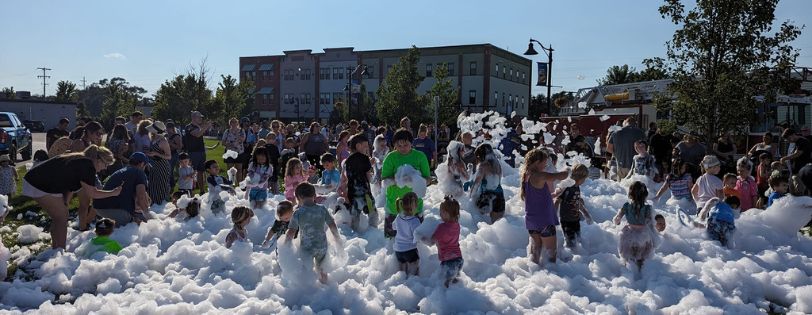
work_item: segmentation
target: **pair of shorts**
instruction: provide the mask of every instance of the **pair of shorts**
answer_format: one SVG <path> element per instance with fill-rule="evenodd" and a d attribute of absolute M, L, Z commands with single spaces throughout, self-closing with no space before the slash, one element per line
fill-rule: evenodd
<path fill-rule="evenodd" d="M 249 201 L 256 201 L 263 202 L 267 200 L 268 195 L 268 191 L 267 189 L 259 188 L 252 188 L 249 192 Z"/>
<path fill-rule="evenodd" d="M 188 154 L 190 158 L 191 166 L 192 166 L 194 170 L 201 172 L 205 171 L 205 167 L 204 167 L 206 159 L 206 153 L 204 152 L 188 152 Z"/>
<path fill-rule="evenodd" d="M 456 258 L 444 261 L 441 262 L 441 267 L 445 274 L 446 280 L 452 280 L 458 277 L 464 263 L 463 257 Z"/>
<path fill-rule="evenodd" d="M 481 209 L 490 209 L 489 213 L 490 212 L 501 213 L 505 212 L 505 200 L 503 191 L 499 190 L 495 191 L 485 191 L 481 193 L 477 201 L 477 206 Z"/>
<path fill-rule="evenodd" d="M 47 196 L 61 198 L 64 196 L 61 194 L 53 194 L 42 191 L 30 184 L 27 180 L 23 179 L 22 184 L 22 195 L 29 197 L 33 199 L 39 198 Z"/>
<path fill-rule="evenodd" d="M 396 257 L 399 263 L 411 263 L 419 261 L 419 257 L 417 249 L 415 249 L 417 248 L 402 252 L 395 252 Z"/>
<path fill-rule="evenodd" d="M 556 235 L 556 230 L 555 225 L 549 225 L 544 227 L 540 230 L 528 230 L 529 235 L 539 235 L 542 237 L 551 237 Z"/>
<path fill-rule="evenodd" d="M 574 247 L 577 240 L 581 236 L 580 225 L 580 221 L 569 222 L 567 221 L 561 221 L 561 225 L 562 229 L 565 239 L 565 247 Z"/>

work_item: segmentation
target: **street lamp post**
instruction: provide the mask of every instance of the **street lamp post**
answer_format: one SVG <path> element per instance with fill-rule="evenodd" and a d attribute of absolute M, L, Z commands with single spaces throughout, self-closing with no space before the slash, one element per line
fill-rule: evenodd
<path fill-rule="evenodd" d="M 351 80 L 358 72 L 359 80 L 359 84 L 363 77 L 363 75 L 367 74 L 367 65 L 358 65 L 354 68 L 350 67 L 345 68 L 348 70 L 348 82 L 345 88 L 347 92 L 347 96 L 348 118 L 352 120 L 352 101 L 351 96 L 352 92 L 351 87 L 352 89 L 352 84 Z M 363 96 L 359 96 L 359 105 L 360 103 Z"/>
<path fill-rule="evenodd" d="M 538 41 L 531 38 L 529 41 L 528 48 L 524 55 L 536 55 L 539 53 L 534 49 L 533 44 L 534 42 L 538 44 L 546 54 L 548 58 L 548 63 L 547 88 L 547 109 L 548 115 L 552 115 L 551 106 L 552 106 L 551 99 L 551 77 L 552 73 L 553 53 L 554 49 L 550 46 L 546 47 Z"/>

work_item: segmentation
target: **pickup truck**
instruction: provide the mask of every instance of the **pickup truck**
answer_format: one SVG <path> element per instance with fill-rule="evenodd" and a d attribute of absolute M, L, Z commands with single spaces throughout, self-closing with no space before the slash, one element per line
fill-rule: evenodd
<path fill-rule="evenodd" d="M 23 160 L 31 159 L 33 146 L 32 135 L 27 128 L 15 113 L 7 112 L 0 112 L 0 154 L 9 154 L 12 160 L 16 162 L 17 153 L 21 153 Z"/>

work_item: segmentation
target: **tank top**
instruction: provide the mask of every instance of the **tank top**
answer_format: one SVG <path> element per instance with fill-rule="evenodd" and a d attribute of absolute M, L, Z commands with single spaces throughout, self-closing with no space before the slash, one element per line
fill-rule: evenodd
<path fill-rule="evenodd" d="M 326 147 L 325 138 L 322 134 L 318 133 L 309 133 L 308 140 L 305 144 L 305 151 L 306 155 L 319 155 L 323 154 L 327 151 Z"/>
<path fill-rule="evenodd" d="M 642 206 L 637 212 L 634 205 L 628 202 L 623 205 L 623 208 L 628 224 L 633 225 L 642 225 L 646 224 L 651 217 L 651 213 L 652 211 L 651 206 L 647 204 Z"/>
<path fill-rule="evenodd" d="M 557 214 L 553 206 L 553 202 L 551 194 L 546 184 L 541 190 L 532 186 L 529 182 L 524 182 L 525 200 L 525 209 L 526 213 L 525 217 L 527 230 L 534 230 L 539 231 L 551 225 L 559 225 Z"/>

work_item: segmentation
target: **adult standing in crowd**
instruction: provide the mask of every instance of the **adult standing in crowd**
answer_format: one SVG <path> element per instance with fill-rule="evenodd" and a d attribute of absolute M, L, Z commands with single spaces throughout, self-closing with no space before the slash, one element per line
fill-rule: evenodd
<path fill-rule="evenodd" d="M 66 247 L 68 212 L 68 204 L 75 193 L 86 196 L 88 200 L 111 197 L 119 195 L 122 189 L 118 187 L 109 191 L 101 190 L 96 187 L 96 173 L 100 172 L 113 163 L 113 154 L 105 148 L 94 145 L 91 145 L 82 152 L 61 155 L 50 159 L 31 169 L 24 177 L 22 187 L 22 194 L 35 200 L 40 207 L 45 210 L 51 219 L 50 231 L 52 238 L 52 247 L 56 249 Z M 79 213 L 80 220 L 88 216 L 84 213 Z"/>
<path fill-rule="evenodd" d="M 749 156 L 757 158 L 757 152 L 762 151 L 770 154 L 771 159 L 775 160 L 780 157 L 779 149 L 779 145 L 773 142 L 773 137 L 772 133 L 768 132 L 763 135 L 762 141 L 754 145 L 748 152 Z M 754 163 L 755 166 L 758 163 Z"/>
<path fill-rule="evenodd" d="M 151 140 L 149 130 L 147 129 L 152 123 L 148 120 L 141 120 L 137 125 L 135 133 L 132 138 L 132 145 L 131 152 L 140 152 L 144 153 L 148 152 L 151 144 Z"/>
<path fill-rule="evenodd" d="M 309 132 L 305 134 L 300 142 L 299 152 L 304 152 L 310 165 L 316 166 L 319 170 L 323 170 L 323 167 L 320 162 L 320 157 L 329 150 L 329 146 L 328 139 L 321 134 L 320 125 L 316 121 L 310 124 Z"/>
<path fill-rule="evenodd" d="M 280 121 L 276 120 L 275 120 L 271 122 L 271 126 L 272 134 L 273 132 L 276 136 L 276 141 L 279 152 L 277 152 L 281 154 L 281 152 L 284 148 L 284 145 L 286 137 L 284 132 L 285 130 L 283 125 Z"/>
<path fill-rule="evenodd" d="M 168 121 L 166 124 L 166 132 L 165 136 L 168 142 L 171 153 L 170 166 L 170 192 L 174 188 L 176 180 L 175 175 L 175 170 L 178 166 L 179 162 L 179 155 L 183 148 L 182 143 L 181 135 L 178 133 L 174 122 Z"/>
<path fill-rule="evenodd" d="M 202 195 L 205 191 L 205 171 L 204 164 L 206 160 L 206 149 L 204 141 L 204 135 L 211 127 L 211 121 L 203 121 L 204 116 L 198 111 L 193 111 L 191 114 L 191 123 L 184 127 L 183 143 L 183 147 L 189 155 L 193 167 L 197 172 L 197 188 L 198 186 Z"/>
<path fill-rule="evenodd" d="M 412 146 L 417 150 L 423 153 L 426 157 L 429 163 L 430 168 L 434 168 L 436 165 L 435 163 L 437 159 L 437 151 L 435 145 L 434 140 L 428 137 L 428 127 L 424 124 L 419 125 L 418 137 L 413 140 Z"/>
<path fill-rule="evenodd" d="M 224 131 L 221 138 L 221 142 L 227 152 L 229 151 L 233 151 L 237 153 L 237 157 L 228 156 L 224 161 L 226 164 L 226 169 L 233 167 L 237 170 L 237 175 L 236 182 L 238 183 L 242 180 L 241 176 L 243 168 L 242 163 L 242 159 L 244 156 L 246 136 L 246 132 L 241 127 L 239 121 L 233 117 L 229 119 L 229 128 Z"/>
<path fill-rule="evenodd" d="M 58 139 L 62 137 L 66 137 L 69 135 L 69 131 L 67 129 L 70 122 L 68 119 L 63 117 L 59 121 L 55 128 L 48 130 L 46 134 L 46 151 L 50 149 L 54 142 Z"/>
<path fill-rule="evenodd" d="M 729 173 L 736 173 L 736 161 L 735 156 L 736 150 L 736 146 L 729 132 L 724 132 L 717 140 L 717 142 L 713 144 L 713 148 L 714 154 L 721 160 L 722 169 L 720 173 L 721 175 Z"/>
<path fill-rule="evenodd" d="M 670 135 L 665 134 L 662 128 L 658 128 L 654 134 L 649 137 L 649 152 L 654 156 L 659 175 L 662 176 L 669 173 L 673 150 Z"/>
<path fill-rule="evenodd" d="M 111 189 L 115 187 L 122 187 L 121 193 L 116 196 L 111 196 L 104 198 L 95 198 L 93 204 L 100 216 L 112 219 L 116 221 L 116 225 L 121 226 L 125 225 L 136 220 L 144 220 L 145 216 L 136 214 L 136 208 L 143 214 L 149 207 L 149 199 L 147 191 L 147 177 L 144 170 L 148 163 L 148 159 L 146 155 L 137 151 L 130 156 L 128 166 L 120 169 L 112 174 L 104 184 L 103 189 Z"/>
<path fill-rule="evenodd" d="M 629 117 L 624 120 L 623 128 L 613 133 L 608 141 L 607 152 L 613 154 L 618 164 L 618 178 L 621 179 L 626 177 L 630 170 L 633 160 L 635 154 L 634 143 L 639 140 L 645 140 L 645 135 L 644 131 L 636 126 L 636 119 L 633 117 Z"/>
<path fill-rule="evenodd" d="M 791 164 L 791 168 L 792 174 L 797 174 L 806 164 L 810 162 L 812 155 L 812 143 L 807 139 L 790 128 L 786 128 L 782 134 L 782 138 L 790 143 L 794 143 L 794 152 L 780 159 L 781 163 L 785 163 L 789 161 Z"/>
<path fill-rule="evenodd" d="M 151 137 L 151 141 L 149 149 L 146 154 L 151 158 L 150 165 L 150 170 L 148 176 L 149 186 L 148 184 L 149 194 L 153 204 L 161 204 L 169 199 L 171 189 L 170 184 L 171 170 L 170 166 L 171 154 L 171 150 L 168 142 L 165 136 L 166 128 L 164 124 L 160 121 L 156 121 L 147 127 Z"/>
<path fill-rule="evenodd" d="M 688 134 L 683 137 L 683 141 L 679 142 L 676 146 L 676 148 L 679 152 L 679 157 L 685 162 L 690 164 L 691 174 L 694 179 L 698 178 L 700 174 L 699 166 L 700 166 L 702 160 L 706 154 L 706 147 L 702 144 L 698 142 L 698 138 L 696 136 Z"/>
<path fill-rule="evenodd" d="M 125 127 L 130 134 L 133 135 L 137 132 L 137 128 L 143 117 L 143 114 L 139 111 L 134 111 L 130 116 L 130 121 L 124 124 Z"/>
<path fill-rule="evenodd" d="M 258 135 L 259 139 L 265 139 L 267 135 L 271 132 L 270 127 L 270 122 L 267 120 L 262 120 L 261 123 L 261 127 L 258 132 Z"/>

